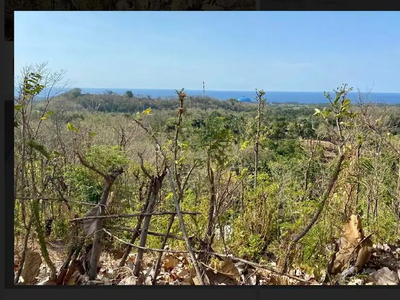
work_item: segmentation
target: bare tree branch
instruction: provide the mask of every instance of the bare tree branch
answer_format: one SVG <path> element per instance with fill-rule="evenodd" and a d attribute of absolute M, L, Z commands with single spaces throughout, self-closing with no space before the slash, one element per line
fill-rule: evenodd
<path fill-rule="evenodd" d="M 109 176 L 105 174 L 100 171 L 95 167 L 87 162 L 85 158 L 77 151 L 76 152 L 76 153 L 79 159 L 82 164 L 83 165 L 89 169 L 93 171 L 103 177 L 106 181 L 110 181 L 110 180 Z"/>
<path fill-rule="evenodd" d="M 79 218 L 75 218 L 70 220 L 70 222 L 76 222 L 85 220 L 96 219 L 120 218 L 130 218 L 149 215 L 154 216 L 173 215 L 178 214 L 175 212 L 155 212 L 151 213 L 144 213 L 124 214 L 109 215 L 99 216 L 94 216 Z M 201 213 L 197 212 L 193 212 L 181 211 L 182 214 L 193 215 L 197 215 Z"/>

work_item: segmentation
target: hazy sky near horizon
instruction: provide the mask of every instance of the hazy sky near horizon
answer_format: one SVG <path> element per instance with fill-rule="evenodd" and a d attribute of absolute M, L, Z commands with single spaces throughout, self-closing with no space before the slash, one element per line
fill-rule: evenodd
<path fill-rule="evenodd" d="M 203 80 L 208 90 L 227 90 L 248 91 L 256 88 L 271 91 L 330 91 L 344 82 L 364 92 L 373 88 L 373 92 L 400 92 L 399 76 L 400 66 L 400 12 L 200 12 L 15 12 L 15 32 L 14 51 L 16 76 L 26 64 L 48 61 L 51 70 L 65 69 L 74 87 L 89 88 L 116 88 L 175 89 L 180 88 L 201 90 Z"/>

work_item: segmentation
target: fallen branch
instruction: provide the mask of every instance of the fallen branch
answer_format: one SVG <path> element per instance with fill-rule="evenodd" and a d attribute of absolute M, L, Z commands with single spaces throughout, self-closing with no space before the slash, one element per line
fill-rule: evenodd
<path fill-rule="evenodd" d="M 264 269 L 273 273 L 293 279 L 308 284 L 308 281 L 288 274 L 283 274 L 276 270 L 268 266 L 256 263 L 239 258 L 228 255 L 218 253 L 214 252 L 209 252 L 209 254 L 223 258 L 228 258 L 235 261 L 241 262 L 259 269 Z M 105 229 L 103 229 L 104 232 L 124 244 L 132 246 L 132 247 L 149 251 L 159 252 L 176 253 L 176 254 L 189 253 L 189 251 L 181 250 L 158 249 L 156 248 L 142 247 L 129 243 L 119 238 L 111 233 Z M 203 253 L 206 251 L 201 251 L 193 250 L 193 252 L 198 253 Z M 206 265 L 208 268 L 212 269 L 211 267 Z"/>
<path fill-rule="evenodd" d="M 71 219 L 70 222 L 76 222 L 85 220 L 96 219 L 118 218 L 130 218 L 149 215 L 154 216 L 170 215 L 174 215 L 177 213 L 175 212 L 156 212 L 152 213 L 144 213 L 124 214 L 107 215 L 103 216 L 93 216 L 78 218 Z M 188 215 L 197 215 L 201 213 L 197 212 L 189 212 L 183 211 L 180 213 Z"/>
<path fill-rule="evenodd" d="M 183 251 L 177 250 L 159 249 L 155 248 L 143 247 L 135 245 L 125 241 L 114 235 L 105 229 L 103 227 L 103 231 L 110 236 L 122 243 L 130 246 L 135 248 L 149 251 L 160 252 L 177 253 L 177 254 L 182 253 L 190 253 L 187 251 L 181 250 Z"/>
<path fill-rule="evenodd" d="M 147 231 L 147 233 L 150 235 L 161 237 L 166 237 L 175 239 L 180 240 L 184 240 L 183 237 L 172 234 L 168 234 L 155 232 L 151 231 Z M 121 231 L 134 232 L 138 231 L 139 233 L 143 230 L 140 229 L 138 230 L 130 228 L 123 228 L 111 227 L 107 229 Z"/>
<path fill-rule="evenodd" d="M 134 244 L 136 240 L 139 235 L 139 231 L 141 228 L 144 217 L 142 214 L 139 218 L 138 216 L 138 221 L 135 228 L 134 229 L 133 234 L 130 241 L 130 244 Z M 128 245 L 119 264 L 120 267 L 124 266 L 129 255 L 132 249 L 132 247 Z M 147 211 L 147 207 L 149 202 L 149 198 L 147 198 L 143 206 L 142 213 L 144 213 Z"/>
<path fill-rule="evenodd" d="M 224 258 L 228 258 L 234 261 L 236 261 L 241 262 L 254 267 L 257 268 L 264 269 L 273 273 L 293 279 L 308 284 L 309 282 L 305 280 L 292 275 L 287 274 L 285 273 L 283 274 L 277 270 L 265 265 L 263 265 L 249 261 L 239 258 L 228 255 L 213 252 L 209 252 L 209 254 L 220 257 Z"/>

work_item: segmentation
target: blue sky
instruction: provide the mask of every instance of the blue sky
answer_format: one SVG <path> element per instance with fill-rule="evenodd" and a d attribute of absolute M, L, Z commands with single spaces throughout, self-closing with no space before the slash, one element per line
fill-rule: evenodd
<path fill-rule="evenodd" d="M 15 70 L 17 74 L 24 65 L 47 61 L 52 70 L 64 69 L 75 87 L 88 88 L 119 88 L 170 89 L 181 88 L 201 90 L 203 80 L 208 90 L 233 90 L 242 91 L 260 89 L 271 91 L 330 91 L 344 82 L 362 91 L 387 92 L 400 92 L 399 74 L 400 70 L 400 12 L 15 12 Z"/>

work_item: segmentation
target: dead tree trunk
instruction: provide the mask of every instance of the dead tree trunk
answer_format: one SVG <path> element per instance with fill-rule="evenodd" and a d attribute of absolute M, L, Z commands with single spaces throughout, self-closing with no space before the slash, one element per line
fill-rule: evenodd
<path fill-rule="evenodd" d="M 14 282 L 14 284 L 18 284 L 24 265 L 26 257 L 28 243 L 32 225 L 34 220 L 34 219 L 33 215 L 30 220 L 28 225 L 26 227 L 26 231 L 24 241 L 23 250 L 19 264 L 18 269 Z"/>
<path fill-rule="evenodd" d="M 260 133 L 261 131 L 261 122 L 262 112 L 264 105 L 265 99 L 264 101 L 263 95 L 266 93 L 262 90 L 260 91 L 256 91 L 258 103 L 257 118 L 257 124 L 256 139 L 254 149 L 255 158 L 254 165 L 254 188 L 256 187 L 257 183 L 258 170 L 259 156 Z"/>
<path fill-rule="evenodd" d="M 161 262 L 162 258 L 163 252 L 159 252 L 157 260 L 155 265 L 154 272 L 154 276 L 152 281 L 153 285 L 156 285 L 157 281 L 157 278 L 160 271 Z M 164 249 L 166 245 L 171 229 L 175 219 L 175 215 L 171 215 L 171 216 L 165 236 L 161 246 L 161 249 Z"/>
<path fill-rule="evenodd" d="M 180 207 L 180 203 L 182 194 L 178 195 L 175 188 L 171 174 L 168 169 L 168 177 L 173 194 L 174 198 L 176 212 L 179 220 L 182 233 L 186 243 L 187 251 L 188 251 L 193 265 L 196 273 L 196 275 L 200 285 L 204 285 L 204 281 L 199 268 L 195 254 L 193 251 L 190 240 L 189 239 L 187 233 L 186 228 Z"/>
<path fill-rule="evenodd" d="M 181 183 L 179 174 L 175 173 L 176 184 L 178 184 L 178 193 L 175 187 L 174 179 L 172 176 L 170 168 L 168 166 L 168 161 L 167 157 L 163 151 L 161 145 L 150 129 L 145 126 L 138 120 L 134 119 L 134 122 L 140 126 L 154 141 L 158 149 L 157 149 L 164 159 L 163 165 L 165 165 L 165 170 L 167 173 L 168 178 L 173 195 L 176 212 L 180 225 L 182 233 L 184 239 L 192 262 L 200 285 L 205 285 L 198 265 L 197 260 L 192 248 L 191 243 L 188 237 L 184 221 L 180 207 L 180 202 L 182 198 L 183 194 L 184 187 L 189 177 L 192 170 L 189 173 L 186 178 L 185 182 L 182 187 L 180 184 Z M 179 97 L 180 102 L 180 106 L 178 109 L 178 120 L 177 129 L 175 137 L 175 149 L 177 149 L 177 142 L 179 131 L 181 116 L 183 113 L 183 107 L 184 99 L 187 97 L 182 88 L 180 92 L 176 91 Z M 174 169 L 178 169 L 176 165 Z M 143 163 L 142 168 L 143 170 Z"/>
<path fill-rule="evenodd" d="M 140 215 L 138 218 L 138 222 L 136 226 L 132 237 L 130 243 L 127 247 L 125 252 L 120 262 L 119 267 L 123 267 L 124 266 L 129 255 L 132 249 L 132 244 L 134 244 L 136 240 L 139 235 L 141 228 L 142 223 L 144 218 L 144 215 Z M 147 209 L 148 203 L 149 203 L 148 199 L 147 199 L 142 211 L 142 213 L 145 213 Z"/>
<path fill-rule="evenodd" d="M 101 241 L 103 234 L 103 225 L 104 221 L 103 217 L 98 219 L 93 219 L 88 221 L 89 226 L 86 226 L 85 230 L 87 234 L 94 234 L 93 241 L 93 246 L 91 252 L 90 262 L 88 275 L 90 280 L 95 280 L 97 273 L 98 262 L 100 257 L 101 251 Z M 100 200 L 94 209 L 90 210 L 87 214 L 98 216 L 105 216 L 105 209 L 110 192 L 112 186 L 117 177 L 124 172 L 122 167 L 118 169 L 113 171 L 108 175 L 103 173 L 90 164 L 78 153 L 77 154 L 81 164 L 100 175 L 105 179 L 105 181 L 102 193 Z M 84 224 L 85 227 L 85 221 Z"/>
<path fill-rule="evenodd" d="M 103 228 L 104 219 L 95 219 L 95 228 L 93 242 L 93 246 L 91 254 L 89 270 L 89 276 L 90 280 L 94 280 L 96 278 L 97 272 L 98 263 L 101 252 L 101 241 L 103 234 L 102 230 Z M 101 199 L 98 204 L 100 204 L 96 208 L 98 209 L 97 216 L 101 216 L 105 214 L 105 208 L 104 206 L 107 200 L 111 187 L 112 183 L 110 181 L 106 181 L 105 185 L 103 189 Z"/>
<path fill-rule="evenodd" d="M 354 207 L 357 208 L 359 202 L 360 184 L 360 178 L 361 176 L 360 167 L 359 163 L 360 165 L 361 150 L 362 144 L 360 144 L 357 148 L 357 178 L 356 195 L 355 203 Z M 399 174 L 400 176 L 400 172 L 399 170 Z M 399 182 L 400 184 L 400 181 Z"/>
<path fill-rule="evenodd" d="M 211 245 L 213 240 L 214 232 L 213 233 L 214 226 L 214 217 L 215 213 L 216 197 L 215 184 L 214 173 L 212 169 L 210 159 L 208 159 L 207 165 L 208 173 L 210 188 L 210 199 L 208 215 L 208 222 L 206 236 L 207 243 L 210 247 Z"/>
<path fill-rule="evenodd" d="M 146 212 L 150 214 L 153 212 L 156 200 L 160 190 L 162 186 L 162 182 L 166 174 L 166 169 L 161 175 L 151 177 L 148 193 L 148 206 Z M 141 231 L 139 246 L 141 247 L 145 247 L 151 218 L 151 215 L 146 215 L 144 219 L 143 227 Z M 143 248 L 139 248 L 137 256 L 135 261 L 134 274 L 136 276 L 138 276 L 140 271 L 143 258 L 144 250 Z"/>
<path fill-rule="evenodd" d="M 398 168 L 398 179 L 397 188 L 398 192 L 397 201 L 397 212 L 399 220 L 400 218 L 400 163 L 399 161 Z"/>

